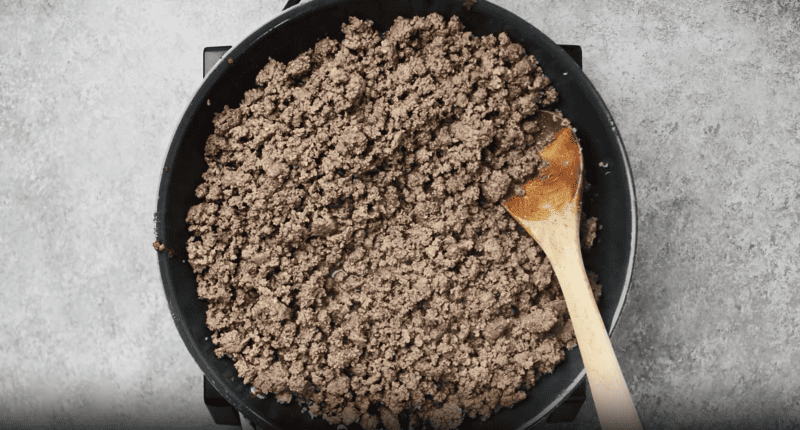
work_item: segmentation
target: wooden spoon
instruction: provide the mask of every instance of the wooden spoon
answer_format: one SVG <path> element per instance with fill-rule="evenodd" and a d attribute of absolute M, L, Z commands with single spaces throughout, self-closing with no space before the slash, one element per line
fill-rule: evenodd
<path fill-rule="evenodd" d="M 603 429 L 642 429 L 641 424 L 594 298 L 583 264 L 579 239 L 579 229 L 583 180 L 583 162 L 582 151 L 568 122 L 558 114 L 541 110 L 537 119 L 548 145 L 540 152 L 542 159 L 548 163 L 534 178 L 523 185 L 525 196 L 514 196 L 504 203 L 505 208 L 541 246 L 553 267 L 562 290 L 586 370 L 592 395 Z"/>

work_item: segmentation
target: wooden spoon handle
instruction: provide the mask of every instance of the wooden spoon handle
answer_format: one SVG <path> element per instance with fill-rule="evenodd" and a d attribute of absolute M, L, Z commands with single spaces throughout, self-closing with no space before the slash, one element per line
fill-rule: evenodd
<path fill-rule="evenodd" d="M 540 235 L 540 244 L 549 258 L 562 289 L 590 384 L 591 392 L 603 429 L 642 429 L 641 424 L 629 391 L 592 292 L 583 263 L 578 238 L 573 232 L 578 229 L 561 222 L 564 232 L 551 231 L 552 235 Z M 562 240 L 571 236 L 575 236 L 575 240 Z M 548 240 L 556 237 L 563 238 L 560 240 Z"/>

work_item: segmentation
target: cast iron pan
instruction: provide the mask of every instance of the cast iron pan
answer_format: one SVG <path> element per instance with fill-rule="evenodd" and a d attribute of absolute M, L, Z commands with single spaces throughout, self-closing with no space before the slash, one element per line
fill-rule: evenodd
<path fill-rule="evenodd" d="M 584 195 L 583 209 L 588 215 L 598 217 L 602 227 L 594 247 L 583 255 L 587 269 L 598 274 L 604 291 L 598 307 L 610 333 L 620 314 L 631 278 L 636 236 L 636 210 L 632 175 L 622 141 L 609 111 L 593 86 L 576 63 L 550 39 L 521 18 L 485 0 L 479 0 L 469 11 L 463 4 L 464 0 L 315 0 L 288 9 L 233 47 L 207 76 L 188 106 L 177 128 L 167 155 L 159 190 L 156 218 L 157 238 L 176 252 L 171 258 L 164 252 L 159 253 L 159 264 L 168 304 L 181 337 L 207 378 L 220 394 L 247 418 L 264 429 L 297 428 L 320 429 L 334 428 L 321 419 L 310 419 L 297 404 L 279 405 L 272 395 L 263 400 L 254 397 L 238 376 L 231 360 L 217 358 L 205 323 L 207 303 L 198 299 L 195 276 L 186 260 L 185 245 L 190 236 L 185 221 L 188 209 L 199 202 L 194 191 L 207 167 L 203 157 L 205 140 L 213 131 L 212 118 L 224 105 L 237 106 L 246 90 L 255 87 L 255 76 L 271 57 L 286 63 L 325 36 L 342 40 L 341 26 L 351 15 L 374 21 L 374 28 L 381 32 L 388 30 L 397 16 L 408 17 L 436 12 L 447 18 L 454 14 L 477 36 L 504 31 L 538 60 L 560 95 L 560 100 L 555 107 L 563 111 L 577 129 L 585 157 L 586 177 L 592 188 Z M 580 384 L 585 376 L 579 349 L 567 352 L 567 359 L 528 392 L 528 398 L 509 409 L 503 409 L 486 421 L 466 419 L 462 429 L 529 428 L 541 421 Z"/>

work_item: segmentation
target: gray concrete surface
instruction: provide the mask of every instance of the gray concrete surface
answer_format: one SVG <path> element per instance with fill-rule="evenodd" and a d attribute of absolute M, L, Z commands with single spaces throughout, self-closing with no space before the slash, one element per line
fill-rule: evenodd
<path fill-rule="evenodd" d="M 646 428 L 800 428 L 799 256 L 800 174 L 800 5 L 787 1 L 637 1 L 625 2 L 497 0 L 499 4 L 524 17 L 557 42 L 583 45 L 585 69 L 612 111 L 625 142 L 635 176 L 640 230 L 633 286 L 613 342 Z M 201 373 L 181 342 L 166 306 L 154 252 L 152 217 L 160 169 L 174 126 L 200 82 L 202 47 L 235 43 L 279 12 L 283 1 L 95 2 L 2 1 L 0 10 L 0 427 L 154 427 L 215 428 L 202 402 Z M 587 401 L 575 423 L 544 428 L 597 428 L 599 424 L 591 401 Z"/>

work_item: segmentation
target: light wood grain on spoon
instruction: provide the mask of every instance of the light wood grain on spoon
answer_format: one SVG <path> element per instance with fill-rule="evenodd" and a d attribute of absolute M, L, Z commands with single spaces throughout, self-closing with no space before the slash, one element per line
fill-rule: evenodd
<path fill-rule="evenodd" d="M 514 197 L 503 203 L 507 210 L 540 245 L 549 259 L 561 286 L 587 373 L 592 395 L 602 427 L 606 429 L 642 429 L 640 421 L 594 298 L 584 267 L 580 248 L 579 229 L 583 180 L 583 162 L 582 151 L 571 128 L 561 126 L 560 117 L 550 112 L 541 111 L 538 116 L 544 133 L 553 135 L 552 141 L 539 153 L 546 164 L 533 179 L 522 185 L 526 195 Z"/>

